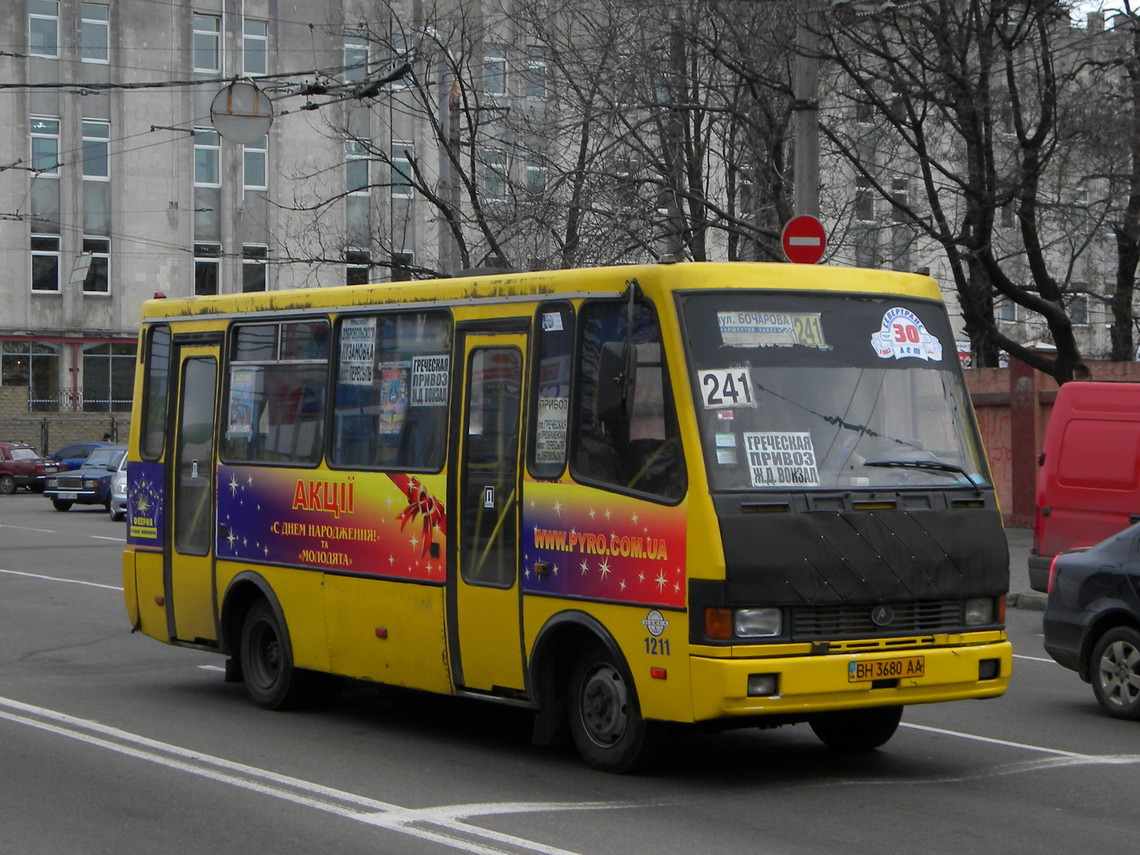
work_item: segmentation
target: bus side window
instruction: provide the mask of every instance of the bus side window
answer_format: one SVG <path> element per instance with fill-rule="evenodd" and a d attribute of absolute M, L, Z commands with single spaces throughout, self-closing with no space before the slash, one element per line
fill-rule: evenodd
<path fill-rule="evenodd" d="M 576 478 L 610 485 L 618 489 L 650 494 L 666 500 L 679 500 L 685 492 L 686 478 L 676 415 L 671 396 L 658 323 L 650 303 L 638 301 L 631 336 L 626 333 L 626 303 L 596 301 L 584 305 L 581 313 L 579 376 L 572 471 Z M 626 408 L 612 406 L 616 392 L 609 384 L 624 382 L 613 371 L 613 352 L 630 344 L 635 368 L 626 391 Z"/>
<path fill-rule="evenodd" d="M 537 314 L 535 356 L 532 367 L 533 375 L 534 402 L 532 407 L 531 440 L 528 444 L 530 456 L 529 463 L 531 473 L 538 478 L 558 478 L 566 464 L 570 404 L 574 327 L 574 309 L 567 303 L 541 305 Z"/>
<path fill-rule="evenodd" d="M 330 462 L 336 466 L 347 466 L 436 471 L 442 467 L 446 444 L 448 401 L 451 373 L 451 317 L 444 311 L 396 312 L 343 317 L 338 325 L 333 430 L 330 446 Z"/>
<path fill-rule="evenodd" d="M 163 455 L 167 425 L 168 398 L 170 386 L 171 333 L 169 326 L 164 324 L 153 327 L 145 339 L 145 376 L 143 389 L 142 422 L 140 433 L 140 454 L 144 460 L 157 460 Z"/>
<path fill-rule="evenodd" d="M 328 372 L 329 326 L 326 320 L 241 325 L 236 327 L 231 340 L 225 422 L 226 427 L 222 443 L 222 458 L 228 462 L 273 462 L 291 464 L 316 464 L 323 454 L 325 398 Z"/>

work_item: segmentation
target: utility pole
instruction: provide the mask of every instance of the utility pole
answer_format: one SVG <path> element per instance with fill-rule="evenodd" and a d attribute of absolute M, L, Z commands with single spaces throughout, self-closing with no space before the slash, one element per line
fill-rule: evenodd
<path fill-rule="evenodd" d="M 821 0 L 797 0 L 796 56 L 793 81 L 794 141 L 793 169 L 794 173 L 794 214 L 819 217 L 819 196 L 818 81 L 819 71 L 818 28 Z"/>

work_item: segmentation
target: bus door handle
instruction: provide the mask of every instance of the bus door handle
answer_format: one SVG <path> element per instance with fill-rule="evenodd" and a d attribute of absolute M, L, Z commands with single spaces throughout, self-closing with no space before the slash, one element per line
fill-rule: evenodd
<path fill-rule="evenodd" d="M 227 539 L 229 535 L 229 530 L 227 525 L 223 523 L 217 523 L 217 537 L 219 541 Z"/>
<path fill-rule="evenodd" d="M 536 561 L 533 567 L 536 576 L 543 577 L 550 575 L 551 569 L 551 565 L 549 562 L 541 561 Z"/>

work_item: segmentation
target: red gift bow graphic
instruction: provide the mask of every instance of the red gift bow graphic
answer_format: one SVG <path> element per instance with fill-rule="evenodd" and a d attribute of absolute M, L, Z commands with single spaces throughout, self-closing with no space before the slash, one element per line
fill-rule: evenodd
<path fill-rule="evenodd" d="M 408 522 L 422 514 L 422 535 L 421 558 L 425 557 L 433 541 L 433 529 L 438 527 L 441 533 L 446 535 L 446 517 L 443 503 L 428 493 L 418 478 L 399 475 L 390 475 L 391 479 L 405 494 L 408 500 L 408 506 L 398 515 L 402 531 Z"/>

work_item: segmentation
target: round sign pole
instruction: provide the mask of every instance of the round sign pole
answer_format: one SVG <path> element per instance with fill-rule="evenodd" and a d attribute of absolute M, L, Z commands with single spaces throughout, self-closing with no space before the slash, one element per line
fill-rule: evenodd
<path fill-rule="evenodd" d="M 815 217 L 808 215 L 799 215 L 788 221 L 782 230 L 781 243 L 785 256 L 791 263 L 817 264 L 823 257 L 826 250 L 826 232 L 821 222 Z"/>

